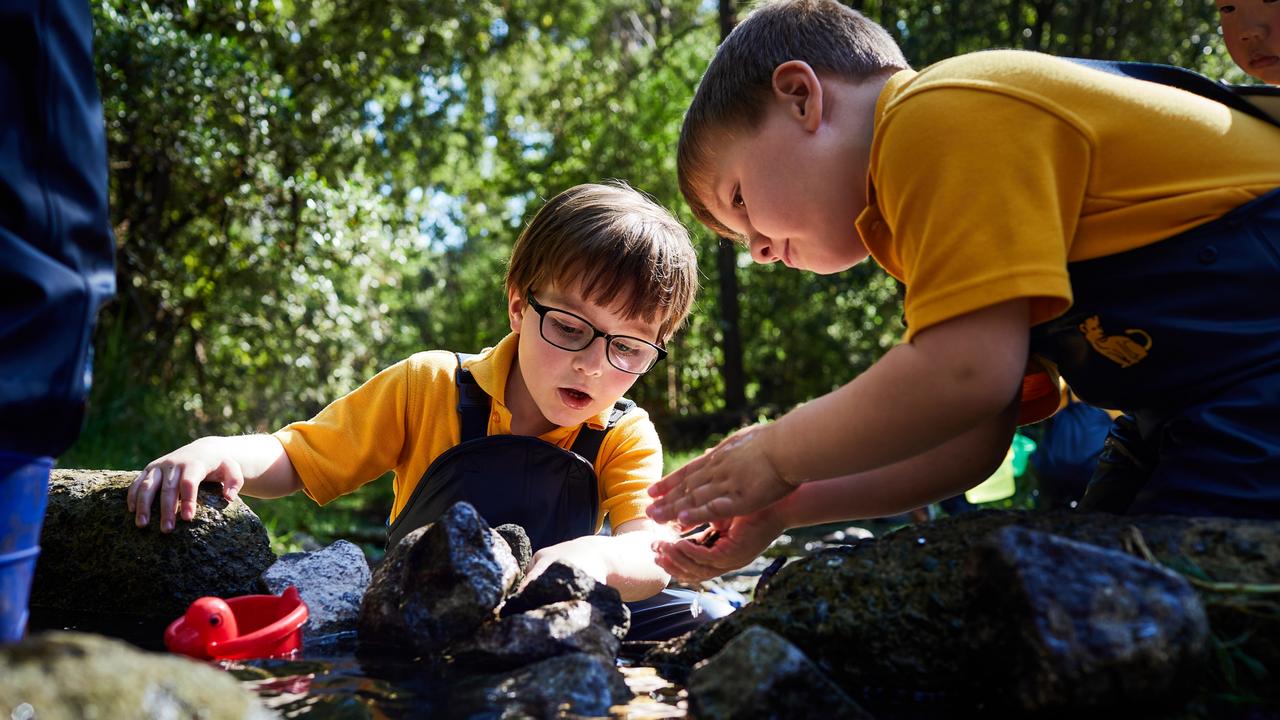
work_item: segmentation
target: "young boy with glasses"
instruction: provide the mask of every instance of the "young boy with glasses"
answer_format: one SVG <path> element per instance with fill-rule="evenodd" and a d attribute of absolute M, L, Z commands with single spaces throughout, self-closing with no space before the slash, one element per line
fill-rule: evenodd
<path fill-rule="evenodd" d="M 197 486 L 204 480 L 220 482 L 229 500 L 241 492 L 259 498 L 280 497 L 301 490 L 321 505 L 393 470 L 395 496 L 389 519 L 390 542 L 433 520 L 456 501 L 468 500 L 492 526 L 512 522 L 525 526 L 536 552 L 527 577 L 534 577 L 553 561 L 568 562 L 618 590 L 625 601 L 638 601 L 662 593 L 669 577 L 655 564 L 651 547 L 659 528 L 645 516 L 648 486 L 662 476 L 661 444 L 648 415 L 621 396 L 665 355 L 664 345 L 687 317 L 697 287 L 695 255 L 685 228 L 658 205 L 628 186 L 587 184 L 565 190 L 542 207 L 515 243 L 506 281 L 510 336 L 474 357 L 443 351 L 420 352 L 386 369 L 309 420 L 292 424 L 271 435 L 202 438 L 148 464 L 129 488 L 128 504 L 138 526 L 147 526 L 158 494 L 161 531 L 172 531 L 177 518 L 193 518 Z M 633 603 L 632 640 L 675 634 L 694 613 L 670 613 L 671 598 L 658 598 L 659 616 L 674 615 L 678 622 L 649 623 Z M 613 535 L 596 535 L 608 514 Z"/>

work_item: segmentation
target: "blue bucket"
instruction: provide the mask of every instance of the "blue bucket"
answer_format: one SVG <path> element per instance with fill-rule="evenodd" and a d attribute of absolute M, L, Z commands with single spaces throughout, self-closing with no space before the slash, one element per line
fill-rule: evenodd
<path fill-rule="evenodd" d="M 0 451 L 0 644 L 20 641 L 26 632 L 27 608 L 39 547 L 39 538 L 47 500 L 49 475 L 53 462 L 52 458 L 23 455 Z"/>

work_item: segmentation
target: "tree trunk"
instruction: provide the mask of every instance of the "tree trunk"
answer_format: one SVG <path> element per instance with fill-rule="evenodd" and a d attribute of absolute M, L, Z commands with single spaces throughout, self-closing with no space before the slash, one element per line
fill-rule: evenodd
<path fill-rule="evenodd" d="M 725 409 L 731 413 L 743 413 L 746 404 L 742 339 L 741 330 L 738 280 L 736 275 L 737 259 L 737 250 L 732 242 L 720 239 L 717 249 L 717 263 L 719 283 L 719 304 L 723 337 L 722 349 L 724 357 L 723 374 L 725 391 L 724 395 Z M 732 0 L 719 0 L 719 22 L 721 41 L 727 37 L 737 22 Z"/>

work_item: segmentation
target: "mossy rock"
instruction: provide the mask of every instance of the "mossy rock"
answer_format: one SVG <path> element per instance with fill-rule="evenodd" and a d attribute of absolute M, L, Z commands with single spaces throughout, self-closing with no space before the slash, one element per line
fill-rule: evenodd
<path fill-rule="evenodd" d="M 243 501 L 226 502 L 216 484 L 201 485 L 195 518 L 189 522 L 179 520 L 173 533 L 160 533 L 156 511 L 148 528 L 138 529 L 126 505 L 126 492 L 137 472 L 77 470 L 55 470 L 50 478 L 49 499 L 41 536 L 41 549 L 29 604 L 50 614 L 79 613 L 171 619 L 182 614 L 193 600 L 206 595 L 228 597 L 259 592 L 255 582 L 276 559 L 261 521 Z"/>
<path fill-rule="evenodd" d="M 125 642 L 91 634 L 60 632 L 41 633 L 17 645 L 0 646 L 0 717 L 34 717 L 43 720 L 80 720 L 90 718 L 219 718 L 252 720 L 274 717 L 231 676 L 209 665 L 180 657 L 141 651 Z"/>

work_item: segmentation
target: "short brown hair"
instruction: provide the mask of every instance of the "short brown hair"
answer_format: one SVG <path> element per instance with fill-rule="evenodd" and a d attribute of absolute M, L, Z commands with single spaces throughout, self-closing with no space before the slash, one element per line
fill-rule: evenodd
<path fill-rule="evenodd" d="M 586 298 L 606 307 L 618 306 L 627 319 L 640 317 L 646 322 L 659 321 L 659 342 L 667 342 L 687 317 L 698 288 L 696 257 L 687 229 L 653 199 L 616 180 L 607 184 L 582 184 L 563 191 L 548 201 L 535 215 L 516 242 L 508 268 L 506 286 L 521 293 L 551 283 L 562 286 L 579 283 Z"/>
<path fill-rule="evenodd" d="M 696 219 L 723 236 L 735 235 L 713 218 L 702 198 L 710 188 L 711 179 L 708 172 L 709 134 L 714 131 L 755 130 L 762 120 L 776 67 L 793 59 L 807 62 L 815 71 L 858 82 L 889 72 L 910 68 L 901 50 L 888 31 L 856 11 L 833 0 L 784 0 L 759 5 L 726 38 L 707 67 L 686 114 L 678 142 L 677 163 L 680 188 Z"/>

